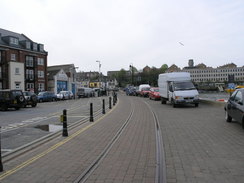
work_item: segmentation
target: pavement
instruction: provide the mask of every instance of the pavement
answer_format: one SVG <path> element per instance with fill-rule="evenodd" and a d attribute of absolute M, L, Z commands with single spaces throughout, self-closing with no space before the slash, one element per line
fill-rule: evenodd
<path fill-rule="evenodd" d="M 212 105 L 201 103 L 198 107 L 190 106 L 173 108 L 170 104 L 162 105 L 160 101 L 152 101 L 145 98 L 129 96 L 125 96 L 121 94 L 117 103 L 111 110 L 107 110 L 105 115 L 74 129 L 69 131 L 69 137 L 63 137 L 61 136 L 28 151 L 8 161 L 4 162 L 4 172 L 0 173 L 0 183 L 10 183 L 15 182 L 22 183 L 62 183 L 71 182 L 76 183 L 78 179 L 84 172 L 90 168 L 93 170 L 85 176 L 84 182 L 89 183 L 155 183 L 155 178 L 157 165 L 156 158 L 156 142 L 154 118 L 149 108 L 149 105 L 158 117 L 162 135 L 164 148 L 166 177 L 167 183 L 242 183 L 244 182 L 244 135 L 243 130 L 239 124 L 235 123 L 226 123 L 224 119 L 224 111 L 222 105 Z M 90 166 L 103 154 L 105 155 L 100 158 L 100 162 L 93 167 Z M 106 152 L 103 150 L 111 144 Z M 117 134 L 123 126 L 121 133 Z M 113 141 L 115 136 L 119 137 Z"/>
<path fill-rule="evenodd" d="M 7 161 L 3 161 L 3 166 L 4 170 L 0 175 L 0 183 L 7 183 L 14 182 L 23 183 L 60 183 L 75 182 L 83 172 L 87 170 L 92 163 L 98 158 L 124 124 L 128 122 L 116 141 L 111 146 L 107 154 L 103 158 L 100 163 L 86 179 L 86 182 L 139 182 L 155 182 L 156 163 L 155 150 L 156 150 L 155 137 L 155 126 L 152 114 L 145 105 L 142 106 L 140 100 L 133 102 L 130 97 L 120 96 L 120 99 L 115 106 L 104 115 L 93 122 L 89 122 L 69 131 L 69 137 L 59 137 L 15 157 Z"/>

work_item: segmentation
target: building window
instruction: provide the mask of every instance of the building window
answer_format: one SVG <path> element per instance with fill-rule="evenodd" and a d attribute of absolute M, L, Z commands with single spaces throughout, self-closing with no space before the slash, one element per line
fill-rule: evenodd
<path fill-rule="evenodd" d="M 44 83 L 38 83 L 38 89 L 39 93 L 40 91 L 44 91 Z"/>
<path fill-rule="evenodd" d="M 37 58 L 38 64 L 39 65 L 44 65 L 44 58 Z"/>
<path fill-rule="evenodd" d="M 29 91 L 34 89 L 34 83 L 27 83 L 26 85 L 26 89 L 29 90 Z"/>
<path fill-rule="evenodd" d="M 44 50 L 44 46 L 41 44 L 39 44 L 39 51 L 43 52 Z"/>
<path fill-rule="evenodd" d="M 11 61 L 16 61 L 16 55 L 15 54 L 11 54 Z"/>
<path fill-rule="evenodd" d="M 15 75 L 20 75 L 20 69 L 19 68 L 15 68 Z"/>
<path fill-rule="evenodd" d="M 26 49 L 31 49 L 31 43 L 30 42 L 26 42 Z"/>
<path fill-rule="evenodd" d="M 20 89 L 20 82 L 15 82 L 15 89 Z"/>
<path fill-rule="evenodd" d="M 26 56 L 26 66 L 29 67 L 33 67 L 33 62 L 34 58 L 30 56 Z"/>
<path fill-rule="evenodd" d="M 18 39 L 16 38 L 10 37 L 10 44 L 18 45 Z"/>
<path fill-rule="evenodd" d="M 33 50 L 36 51 L 37 51 L 37 44 L 35 43 L 33 43 Z"/>
<path fill-rule="evenodd" d="M 38 71 L 38 78 L 44 78 L 44 71 Z"/>
<path fill-rule="evenodd" d="M 34 70 L 32 70 L 26 69 L 26 79 L 34 79 Z"/>

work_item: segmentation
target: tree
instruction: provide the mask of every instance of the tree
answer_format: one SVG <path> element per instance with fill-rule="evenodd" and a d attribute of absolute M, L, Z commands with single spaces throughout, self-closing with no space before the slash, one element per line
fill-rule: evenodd
<path fill-rule="evenodd" d="M 165 73 L 168 68 L 168 65 L 167 64 L 163 64 L 160 68 L 160 73 Z"/>
<path fill-rule="evenodd" d="M 119 87 L 125 87 L 126 85 L 127 83 L 128 85 L 128 78 L 126 74 L 126 71 L 123 69 L 121 69 L 118 73 L 116 78 L 119 84 Z"/>

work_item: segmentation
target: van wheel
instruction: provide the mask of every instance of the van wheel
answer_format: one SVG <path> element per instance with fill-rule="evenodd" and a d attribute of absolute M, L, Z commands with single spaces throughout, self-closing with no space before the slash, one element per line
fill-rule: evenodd
<path fill-rule="evenodd" d="M 226 109 L 225 111 L 225 116 L 226 122 L 231 122 L 232 121 L 232 117 L 230 116 L 229 115 Z M 242 124 L 243 124 L 243 123 L 242 122 Z"/>
<path fill-rule="evenodd" d="M 166 104 L 166 100 L 163 98 L 161 98 L 161 104 Z"/>

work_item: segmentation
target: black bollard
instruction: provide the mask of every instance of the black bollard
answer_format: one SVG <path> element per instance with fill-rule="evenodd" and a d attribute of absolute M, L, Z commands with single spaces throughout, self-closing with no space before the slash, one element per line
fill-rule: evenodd
<path fill-rule="evenodd" d="M 102 113 L 105 114 L 105 99 L 103 99 L 103 108 Z"/>
<path fill-rule="evenodd" d="M 93 116 L 93 103 L 90 103 L 90 122 L 93 122 L 94 121 Z"/>
<path fill-rule="evenodd" d="M 61 134 L 65 137 L 69 136 L 68 135 L 67 122 L 67 111 L 65 108 L 63 111 L 63 134 Z"/>
<path fill-rule="evenodd" d="M 109 109 L 113 108 L 112 107 L 111 102 L 111 97 L 109 97 Z"/>
<path fill-rule="evenodd" d="M 0 172 L 3 172 L 3 167 L 2 160 L 1 147 L 1 125 L 0 128 Z"/>
<path fill-rule="evenodd" d="M 115 103 L 117 103 L 117 93 L 115 93 Z"/>

